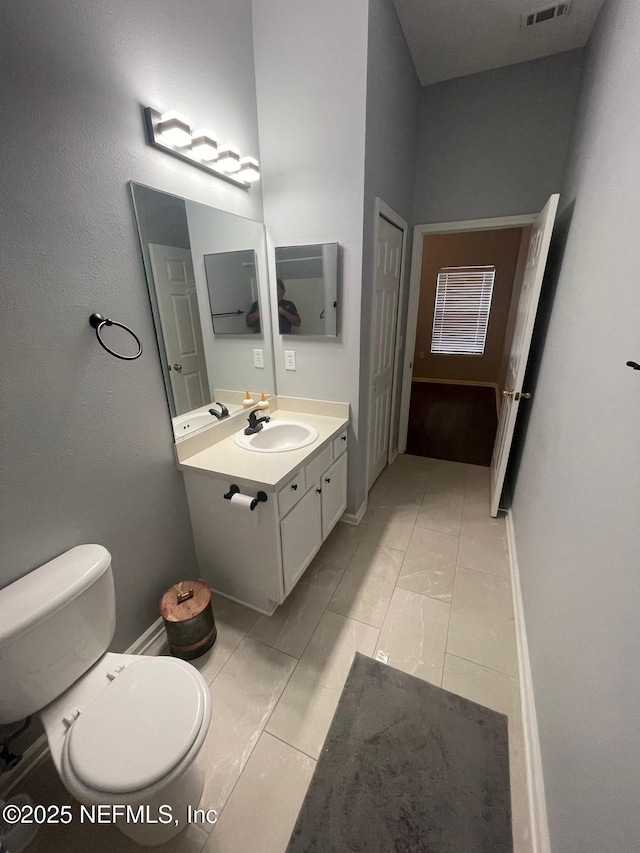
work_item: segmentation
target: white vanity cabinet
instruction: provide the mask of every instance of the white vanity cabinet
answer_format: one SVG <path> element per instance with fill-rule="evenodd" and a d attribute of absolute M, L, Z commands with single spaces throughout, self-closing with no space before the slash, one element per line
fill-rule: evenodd
<path fill-rule="evenodd" d="M 294 468 L 283 485 L 215 475 L 194 468 L 183 468 L 200 574 L 215 592 L 270 615 L 292 590 L 345 510 L 347 501 L 347 442 L 346 427 L 336 435 L 332 435 L 304 458 L 304 463 Z M 257 504 L 253 511 L 224 498 L 233 484 L 239 486 L 241 494 L 251 496 L 263 492 L 268 499 Z"/>

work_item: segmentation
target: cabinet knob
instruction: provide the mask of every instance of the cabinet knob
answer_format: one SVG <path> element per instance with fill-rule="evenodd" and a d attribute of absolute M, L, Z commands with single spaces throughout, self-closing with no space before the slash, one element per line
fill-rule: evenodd
<path fill-rule="evenodd" d="M 325 478 L 325 482 L 328 483 L 332 482 L 331 481 L 331 479 L 329 478 Z"/>
<path fill-rule="evenodd" d="M 321 488 L 317 488 L 316 491 L 319 495 L 322 491 L 322 489 Z"/>
<path fill-rule="evenodd" d="M 347 440 L 347 436 L 345 435 L 344 434 L 341 438 L 342 441 L 346 441 Z"/>
<path fill-rule="evenodd" d="M 292 484 L 291 489 L 295 491 L 296 489 L 297 491 L 298 486 L 297 484 Z"/>

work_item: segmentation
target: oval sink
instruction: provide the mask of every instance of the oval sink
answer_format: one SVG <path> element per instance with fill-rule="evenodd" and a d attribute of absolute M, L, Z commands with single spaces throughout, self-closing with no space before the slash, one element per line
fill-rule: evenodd
<path fill-rule="evenodd" d="M 235 443 L 239 446 L 249 450 L 260 452 L 280 452 L 299 449 L 312 443 L 318 438 L 319 432 L 313 427 L 300 422 L 284 421 L 273 421 L 264 425 L 260 431 L 251 435 L 245 435 L 243 431 L 235 435 Z"/>

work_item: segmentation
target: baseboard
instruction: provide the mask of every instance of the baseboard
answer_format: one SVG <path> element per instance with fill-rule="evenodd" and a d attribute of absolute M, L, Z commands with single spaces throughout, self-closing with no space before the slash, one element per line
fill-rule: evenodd
<path fill-rule="evenodd" d="M 362 519 L 367 509 L 368 500 L 366 498 L 360 507 L 355 514 L 345 512 L 340 519 L 340 521 L 353 526 L 357 526 Z"/>
<path fill-rule="evenodd" d="M 4 797 L 16 789 L 49 755 L 49 749 L 46 735 L 43 734 L 32 744 L 26 750 L 20 763 L 12 770 L 0 776 L 0 796 Z M 124 653 L 144 655 L 163 632 L 164 628 L 163 620 L 159 617 Z"/>
<path fill-rule="evenodd" d="M 508 510 L 506 514 L 506 525 L 509 551 L 518 661 L 520 690 L 524 735 L 526 777 L 531 830 L 532 853 L 551 853 L 540 745 L 524 614 L 512 512 Z"/>

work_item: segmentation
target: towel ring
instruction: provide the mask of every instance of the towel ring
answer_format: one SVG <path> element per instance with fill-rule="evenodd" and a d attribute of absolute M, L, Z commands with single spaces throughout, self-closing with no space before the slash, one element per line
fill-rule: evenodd
<path fill-rule="evenodd" d="M 96 331 L 97 340 L 104 349 L 113 356 L 122 360 L 133 360 L 138 358 L 142 353 L 143 348 L 139 338 L 130 328 L 125 325 L 104 317 L 98 313 L 93 313 L 89 319 L 90 324 Z M 138 352 L 134 355 L 123 355 L 116 352 L 109 348 L 102 339 L 100 332 L 104 326 L 117 326 L 128 332 L 135 340 L 138 345 Z"/>

